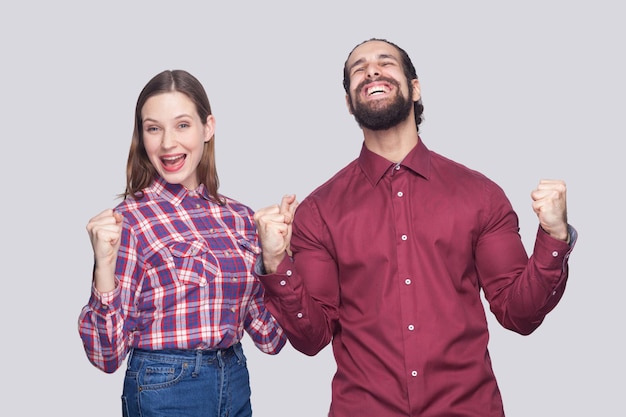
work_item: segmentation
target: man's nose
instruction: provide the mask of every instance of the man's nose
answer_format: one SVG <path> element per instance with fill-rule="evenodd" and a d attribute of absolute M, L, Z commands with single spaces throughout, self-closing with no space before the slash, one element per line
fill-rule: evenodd
<path fill-rule="evenodd" d="M 372 64 L 367 67 L 367 76 L 370 78 L 376 77 L 381 75 L 381 71 L 380 67 L 376 64 Z"/>

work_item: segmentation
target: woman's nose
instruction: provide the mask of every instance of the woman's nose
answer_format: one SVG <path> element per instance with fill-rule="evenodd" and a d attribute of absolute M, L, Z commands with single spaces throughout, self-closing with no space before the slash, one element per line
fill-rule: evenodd
<path fill-rule="evenodd" d="M 162 137 L 161 144 L 162 147 L 168 149 L 166 148 L 170 148 L 174 146 L 176 142 L 176 140 L 175 136 L 173 132 L 165 131 Z"/>

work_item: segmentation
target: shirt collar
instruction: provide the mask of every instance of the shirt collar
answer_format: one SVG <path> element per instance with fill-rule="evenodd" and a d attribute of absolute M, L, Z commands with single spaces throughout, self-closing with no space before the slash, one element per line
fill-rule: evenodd
<path fill-rule="evenodd" d="M 377 184 L 382 178 L 396 163 L 392 162 L 377 154 L 369 150 L 363 143 L 360 155 L 358 161 L 365 175 L 373 185 Z M 417 145 L 410 151 L 399 164 L 407 168 L 426 179 L 430 177 L 431 166 L 430 157 L 430 152 L 423 142 L 421 138 L 419 138 Z"/>
<path fill-rule="evenodd" d="M 179 205 L 187 196 L 199 196 L 207 200 L 209 200 L 206 189 L 202 183 L 194 190 L 188 190 L 180 184 L 172 184 L 167 182 L 161 177 L 157 177 L 151 185 L 145 189 L 145 194 L 153 194 L 167 201 L 175 206 Z"/>

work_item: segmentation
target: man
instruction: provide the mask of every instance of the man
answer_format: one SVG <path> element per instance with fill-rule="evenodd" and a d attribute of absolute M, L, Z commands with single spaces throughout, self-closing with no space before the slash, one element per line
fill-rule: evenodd
<path fill-rule="evenodd" d="M 505 328 L 526 335 L 534 331 L 563 296 L 568 274 L 568 258 L 576 238 L 576 231 L 567 223 L 565 182 L 558 180 L 542 180 L 531 194 L 539 223 L 533 256 L 528 257 L 519 234 L 518 219 L 502 189 L 483 175 L 428 150 L 418 133 L 422 110 L 420 87 L 412 62 L 404 50 L 385 40 L 371 39 L 354 48 L 344 66 L 344 85 L 348 107 L 363 131 L 364 141 L 360 156 L 298 204 L 294 196 L 285 196 L 280 204 L 257 211 L 255 218 L 263 249 L 262 264 L 257 264 L 257 273 L 266 291 L 266 305 L 284 328 L 293 347 L 308 355 L 314 355 L 332 341 L 337 370 L 332 383 L 332 400 L 329 416 L 340 417 L 450 416 L 499 417 L 504 415 L 501 397 L 489 358 L 487 322 L 480 294 L 482 290 L 493 314 Z"/>

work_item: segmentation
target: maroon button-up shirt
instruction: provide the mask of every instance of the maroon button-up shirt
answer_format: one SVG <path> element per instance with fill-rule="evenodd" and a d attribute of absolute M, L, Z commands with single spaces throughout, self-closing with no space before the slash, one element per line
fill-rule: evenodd
<path fill-rule="evenodd" d="M 400 164 L 394 164 L 363 147 L 360 156 L 302 201 L 295 215 L 292 240 L 293 259 L 285 258 L 276 273 L 259 276 L 266 290 L 266 305 L 284 328 L 293 347 L 308 355 L 314 355 L 332 341 L 337 368 L 332 384 L 331 417 L 453 416 L 500 417 L 504 415 L 501 398 L 488 353 L 488 328 L 480 293 L 482 289 L 493 313 L 504 327 L 525 335 L 533 332 L 561 298 L 567 279 L 567 260 L 572 247 L 539 229 L 533 254 L 529 259 L 519 235 L 518 219 L 502 189 L 483 175 L 428 150 L 421 140 Z"/>

